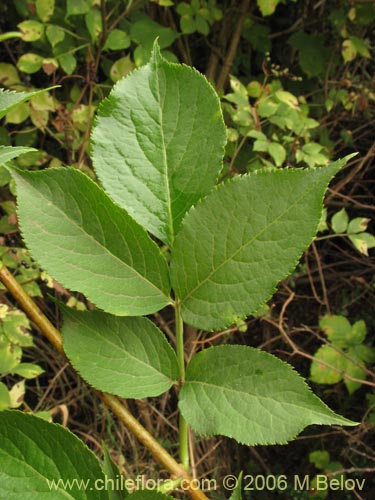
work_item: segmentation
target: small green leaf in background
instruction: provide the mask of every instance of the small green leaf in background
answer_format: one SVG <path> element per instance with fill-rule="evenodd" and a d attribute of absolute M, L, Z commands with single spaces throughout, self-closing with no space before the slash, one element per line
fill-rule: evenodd
<path fill-rule="evenodd" d="M 349 218 L 345 208 L 342 208 L 342 209 L 334 214 L 331 220 L 331 222 L 332 228 L 334 232 L 340 234 L 345 233 L 348 227 Z"/>
<path fill-rule="evenodd" d="M 0 374 L 6 374 L 12 372 L 14 368 L 18 366 L 20 363 L 22 355 L 22 349 L 18 346 L 11 343 L 4 335 L 0 334 Z"/>
<path fill-rule="evenodd" d="M 1 63 L 0 61 L 0 80 L 3 86 L 8 87 L 9 87 L 15 84 L 20 83 L 20 78 L 17 69 L 14 65 L 7 63 Z M 2 93 L 5 89 L 1 89 Z M 0 109 L 2 109 L 1 106 Z"/>
<path fill-rule="evenodd" d="M 330 342 L 320 347 L 314 356 L 310 369 L 310 377 L 312 381 L 322 384 L 335 384 L 342 380 L 347 388 L 350 395 L 362 385 L 360 382 L 350 380 L 344 375 L 349 375 L 354 378 L 361 379 L 365 379 L 367 375 L 365 368 L 365 363 L 370 363 L 375 361 L 375 350 L 364 344 L 367 330 L 365 322 L 361 320 L 356 321 L 352 326 L 345 316 L 335 315 L 325 315 L 320 322 L 320 326 L 327 336 Z"/>
<path fill-rule="evenodd" d="M 105 490 L 94 489 L 95 480 L 101 480 L 104 485 L 104 475 L 97 459 L 91 451 L 75 436 L 71 432 L 59 425 L 49 423 L 35 416 L 17 411 L 6 410 L 0 413 L 0 461 L 1 495 L 8 500 L 19 500 L 20 498 L 41 499 L 53 498 L 53 500 L 108 500 L 108 494 Z M 69 490 L 56 483 L 56 488 L 49 486 L 48 481 L 58 481 L 59 479 L 72 481 L 72 486 Z M 85 489 L 80 487 L 80 480 L 89 481 L 92 486 Z M 77 485 L 73 482 L 76 477 Z"/>
<path fill-rule="evenodd" d="M 209 348 L 195 355 L 187 368 L 186 379 L 179 396 L 179 407 L 182 414 L 194 431 L 203 436 L 222 435 L 234 438 L 238 442 L 249 445 L 283 444 L 292 439 L 308 425 L 319 424 L 358 425 L 334 413 L 316 396 L 311 391 L 303 379 L 288 364 L 265 352 L 251 347 L 228 345 Z"/>
<path fill-rule="evenodd" d="M 119 81 L 122 78 L 129 74 L 135 67 L 129 55 L 121 58 L 116 61 L 115 61 L 110 70 L 110 76 L 112 81 L 115 82 Z"/>
<path fill-rule="evenodd" d="M 316 468 L 321 469 L 325 469 L 328 465 L 330 460 L 330 456 L 328 452 L 326 451 L 314 451 L 309 454 L 309 461 L 314 464 Z"/>
<path fill-rule="evenodd" d="M 24 399 L 25 391 L 25 382 L 26 381 L 22 380 L 13 385 L 9 392 L 10 400 L 10 408 L 19 408 L 22 404 Z"/>
<path fill-rule="evenodd" d="M 65 72 L 69 75 L 73 73 L 77 65 L 77 60 L 74 56 L 73 54 L 65 54 L 57 58 L 59 63 Z"/>
<path fill-rule="evenodd" d="M 110 32 L 108 36 L 105 44 L 102 50 L 122 50 L 130 47 L 131 41 L 130 36 L 124 31 L 119 29 L 115 29 Z"/>
<path fill-rule="evenodd" d="M 179 37 L 179 34 L 170 28 L 161 25 L 151 19 L 151 18 L 147 16 L 133 23 L 130 28 L 130 35 L 131 39 L 142 46 L 148 52 L 147 57 L 150 57 L 152 48 L 155 40 L 157 38 L 160 49 L 168 47 Z"/>
<path fill-rule="evenodd" d="M 350 36 L 349 38 L 343 41 L 342 46 L 342 55 L 345 62 L 350 62 L 356 58 L 358 54 L 359 55 L 365 58 L 370 58 L 371 56 L 368 46 L 368 42 L 365 41 L 359 38 L 354 36 Z"/>
<path fill-rule="evenodd" d="M 22 34 L 22 39 L 27 42 L 32 42 L 40 39 L 44 32 L 44 28 L 43 24 L 37 21 L 27 20 L 22 22 L 17 25 Z"/>
<path fill-rule="evenodd" d="M 9 408 L 11 403 L 8 389 L 6 385 L 2 382 L 0 380 L 0 411 L 2 411 Z"/>
<path fill-rule="evenodd" d="M 336 344 L 340 348 L 344 347 L 350 339 L 352 327 L 349 321 L 346 317 L 339 315 L 326 315 L 320 320 L 319 325 L 322 330 L 323 330 L 327 337 L 331 342 Z M 359 340 L 362 341 L 364 337 Z"/>
<path fill-rule="evenodd" d="M 51 43 L 52 47 L 54 47 L 59 43 L 64 40 L 65 36 L 65 33 L 63 29 L 57 25 L 48 25 L 46 29 L 46 35 L 49 42 Z"/>
<path fill-rule="evenodd" d="M 315 235 L 322 211 L 322 200 L 328 184 L 333 175 L 345 164 L 347 159 L 342 159 L 325 168 L 303 170 L 299 169 L 283 169 L 240 176 L 220 186 L 188 213 L 176 238 L 171 258 L 171 278 L 173 287 L 182 304 L 182 316 L 185 322 L 199 328 L 210 330 L 224 328 L 250 314 L 255 313 L 264 302 L 270 298 L 280 280 L 287 276 Z"/>
<path fill-rule="evenodd" d="M 36 9 L 39 19 L 44 22 L 48 22 L 49 20 L 52 16 L 54 12 L 55 6 L 55 0 L 36 0 Z"/>
<path fill-rule="evenodd" d="M 375 248 L 375 238 L 372 234 L 365 232 L 364 233 L 354 234 L 349 234 L 348 236 L 350 240 L 353 244 L 356 249 L 361 253 L 367 256 L 369 255 L 368 250 L 372 248 Z"/>
<path fill-rule="evenodd" d="M 178 365 L 175 353 L 163 334 L 156 325 L 146 318 L 140 317 L 121 318 L 97 311 L 85 312 L 77 312 L 64 307 L 64 322 L 62 331 L 64 342 L 64 349 L 73 366 L 87 382 L 97 389 L 126 398 L 139 398 L 157 396 L 167 391 L 178 380 Z"/>
<path fill-rule="evenodd" d="M 114 314 L 123 315 L 140 315 L 155 312 L 170 303 L 168 272 L 166 262 L 159 249 L 143 229 L 130 218 L 126 212 L 113 203 L 99 187 L 87 176 L 72 168 L 56 168 L 37 172 L 24 172 L 14 169 L 10 170 L 16 182 L 19 216 L 21 231 L 33 256 L 47 272 L 68 288 L 82 292 L 99 307 Z M 37 204 L 34 202 L 36 198 L 41 202 Z"/>
<path fill-rule="evenodd" d="M 350 221 L 347 228 L 347 233 L 350 234 L 354 234 L 366 231 L 369 221 L 370 223 L 370 218 L 363 218 L 359 217 L 351 220 Z"/>
<path fill-rule="evenodd" d="M 45 372 L 44 371 L 39 365 L 28 363 L 20 363 L 13 371 L 13 373 L 27 379 L 30 379 L 35 378 Z"/>
<path fill-rule="evenodd" d="M 17 66 L 19 70 L 25 73 L 31 74 L 36 72 L 40 70 L 42 66 L 43 62 L 43 57 L 37 54 L 33 53 L 25 53 L 18 59 Z"/>
<path fill-rule="evenodd" d="M 22 311 L 16 309 L 14 310 L 8 310 L 5 316 L 1 317 L 0 332 L 1 334 L 5 335 L 9 342 L 11 342 L 15 345 L 23 347 L 29 347 L 33 345 L 32 337 L 29 331 L 30 327 L 29 321 L 27 317 Z"/>
<path fill-rule="evenodd" d="M 103 27 L 102 26 L 102 19 L 101 12 L 97 9 L 92 9 L 86 14 L 85 19 L 86 25 L 91 37 L 91 38 L 94 42 L 98 40 L 102 32 Z"/>
<path fill-rule="evenodd" d="M 94 168 L 109 196 L 120 206 L 126 209 L 136 221 L 164 242 L 171 244 L 187 210 L 214 187 L 218 175 L 222 167 L 223 149 L 226 138 L 226 133 L 218 97 L 212 87 L 202 75 L 190 67 L 169 63 L 160 55 L 159 47 L 155 45 L 150 63 L 131 74 L 116 85 L 108 98 L 101 104 L 92 137 L 92 147 Z"/>
<path fill-rule="evenodd" d="M 275 11 L 277 6 L 280 2 L 280 0 L 257 0 L 257 4 L 263 16 L 265 16 L 272 15 Z"/>
<path fill-rule="evenodd" d="M 88 13 L 90 11 L 91 3 L 89 0 L 66 0 L 66 17 L 84 14 Z"/>
<path fill-rule="evenodd" d="M 345 369 L 346 365 L 346 361 L 342 353 L 334 349 L 329 345 L 323 345 L 315 354 L 315 358 L 312 362 L 310 369 L 310 378 L 313 382 L 323 384 L 337 384 L 342 378 L 342 373 Z M 325 363 L 337 369 L 335 370 L 324 364 Z M 320 363 L 320 361 L 324 362 Z"/>
<path fill-rule="evenodd" d="M 20 103 L 9 111 L 6 116 L 6 124 L 18 124 L 22 123 L 29 117 L 30 113 L 30 109 L 28 103 Z"/>
<path fill-rule="evenodd" d="M 276 142 L 271 142 L 268 147 L 268 151 L 270 155 L 273 159 L 276 165 L 276 166 L 281 167 L 284 162 L 286 158 L 286 151 L 284 147 L 280 144 Z"/>

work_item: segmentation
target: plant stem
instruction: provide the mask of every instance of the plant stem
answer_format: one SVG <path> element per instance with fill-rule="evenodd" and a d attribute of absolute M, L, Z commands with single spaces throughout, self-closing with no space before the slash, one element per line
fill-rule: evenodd
<path fill-rule="evenodd" d="M 181 315 L 180 302 L 177 300 L 175 304 L 175 317 L 176 339 L 176 351 L 179 368 L 179 377 L 182 385 L 185 381 L 185 369 L 184 346 L 184 330 L 183 321 Z M 179 439 L 180 455 L 180 459 L 186 471 L 189 469 L 189 457 L 188 434 L 188 430 L 186 422 L 182 415 L 180 413 L 179 420 L 179 429 L 180 435 Z"/>

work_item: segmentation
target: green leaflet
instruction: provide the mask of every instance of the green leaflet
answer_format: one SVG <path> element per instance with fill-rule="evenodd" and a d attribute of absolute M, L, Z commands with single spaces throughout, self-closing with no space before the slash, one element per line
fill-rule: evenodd
<path fill-rule="evenodd" d="M 9 111 L 14 107 L 19 104 L 25 102 L 34 96 L 57 87 L 55 86 L 44 89 L 40 90 L 31 92 L 18 92 L 6 90 L 0 88 L 0 118 L 3 118 L 7 113 Z"/>
<path fill-rule="evenodd" d="M 141 317 L 121 318 L 97 311 L 87 312 L 78 312 L 64 307 L 64 323 L 62 331 L 64 342 L 64 350 L 74 367 L 86 381 L 99 390 L 112 393 L 125 398 L 142 398 L 160 395 L 168 390 L 178 379 L 178 367 L 176 355 L 162 332 L 148 319 Z"/>
<path fill-rule="evenodd" d="M 25 153 L 27 153 L 31 151 L 36 151 L 36 149 L 34 148 L 18 146 L 20 147 L 4 146 L 0 145 L 0 166 L 4 165 L 4 164 L 13 159 Z"/>
<path fill-rule="evenodd" d="M 75 436 L 71 432 L 59 425 L 49 423 L 37 417 L 13 410 L 9 411 L 0 412 L 0 481 L 1 487 L 0 498 L 8 500 L 17 500 L 21 498 L 31 500 L 97 500 L 108 500 L 107 492 L 92 488 L 96 479 L 104 481 L 104 476 L 98 461 L 92 452 Z M 78 486 L 80 480 L 89 481 L 92 487 L 85 490 L 76 485 L 72 484 L 72 488 L 64 488 L 56 482 L 56 489 L 49 486 L 48 481 L 70 480 L 78 479 Z"/>
<path fill-rule="evenodd" d="M 287 364 L 272 355 L 254 348 L 242 346 L 221 346 L 207 349 L 194 356 L 187 369 L 186 379 L 179 396 L 179 407 L 184 418 L 198 434 L 209 436 L 219 434 L 234 438 L 239 442 L 249 445 L 283 444 L 292 439 L 308 425 L 319 424 L 358 425 L 353 422 L 337 415 L 315 396 L 301 377 Z"/>
<path fill-rule="evenodd" d="M 82 292 L 100 308 L 117 315 L 140 315 L 155 312 L 170 303 L 169 296 L 168 272 L 165 260 L 156 245 L 142 228 L 131 219 L 126 212 L 113 203 L 99 187 L 80 171 L 69 168 L 58 168 L 33 173 L 10 169 L 17 185 L 18 211 L 22 233 L 33 256 L 47 272 L 68 288 Z"/>
<path fill-rule="evenodd" d="M 173 287 L 182 304 L 182 314 L 184 321 L 196 327 L 208 330 L 223 328 L 256 311 L 273 293 L 277 284 L 291 272 L 303 252 L 313 239 L 321 216 L 323 196 L 330 179 L 346 162 L 347 158 L 320 169 L 285 169 L 240 176 L 220 186 L 188 213 L 176 238 L 171 258 L 171 278 Z"/>
<path fill-rule="evenodd" d="M 126 209 L 135 220 L 160 239 L 169 244 L 173 243 L 174 237 L 187 210 L 212 189 L 222 167 L 223 149 L 226 139 L 226 135 L 219 100 L 214 90 L 204 77 L 192 68 L 167 62 L 160 54 L 159 48 L 155 44 L 150 62 L 115 85 L 109 97 L 101 104 L 92 137 L 92 147 L 94 167 L 100 180 L 110 197 L 119 205 Z"/>

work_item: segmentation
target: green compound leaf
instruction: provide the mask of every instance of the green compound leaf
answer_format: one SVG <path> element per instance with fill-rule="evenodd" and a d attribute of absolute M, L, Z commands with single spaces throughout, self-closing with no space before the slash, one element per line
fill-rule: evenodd
<path fill-rule="evenodd" d="M 96 184 L 78 170 L 67 168 L 56 168 L 39 172 L 24 172 L 14 169 L 10 169 L 16 182 L 18 201 L 18 214 L 22 233 L 32 255 L 48 273 L 68 288 L 84 293 L 90 301 L 106 311 L 120 316 L 149 314 L 158 310 L 170 303 L 167 265 L 159 249 L 142 228 L 131 219 L 127 213 L 112 202 Z"/>
<path fill-rule="evenodd" d="M 116 84 L 109 97 L 100 106 L 96 123 L 92 136 L 92 146 L 94 167 L 107 193 L 117 204 L 126 209 L 137 222 L 163 241 L 171 244 L 186 211 L 213 188 L 222 165 L 223 151 L 226 135 L 218 97 L 206 79 L 193 68 L 168 62 L 160 55 L 159 48 L 155 44 L 150 62 Z"/>
<path fill-rule="evenodd" d="M 263 351 L 246 346 L 221 346 L 207 349 L 197 354 L 189 364 L 186 375 L 186 381 L 181 390 L 179 398 L 179 407 L 183 416 L 196 433 L 207 436 L 220 434 L 233 438 L 239 442 L 249 445 L 283 444 L 292 439 L 308 425 L 321 424 L 356 425 L 355 423 L 335 414 L 316 396 L 311 391 L 305 382 L 290 365 Z"/>
<path fill-rule="evenodd" d="M 32 98 L 32 97 L 52 89 L 57 87 L 55 86 L 44 89 L 32 92 L 18 92 L 0 89 L 0 118 L 4 117 L 11 109 L 21 103 L 27 101 Z"/>
<path fill-rule="evenodd" d="M 176 355 L 162 332 L 148 319 L 141 317 L 121 318 L 97 311 L 87 312 L 78 312 L 64 307 L 64 323 L 62 331 L 64 342 L 64 350 L 74 367 L 84 379 L 97 389 L 126 398 L 142 398 L 160 395 L 168 390 L 178 379 L 178 367 Z"/>
<path fill-rule="evenodd" d="M 313 239 L 322 213 L 322 201 L 327 185 L 335 173 L 347 162 L 343 159 L 321 169 L 295 170 L 284 169 L 241 176 L 219 187 L 188 213 L 176 238 L 171 259 L 171 278 L 173 287 L 182 304 L 182 315 L 185 322 L 199 328 L 210 330 L 223 328 L 257 311 L 262 304 L 271 297 L 278 282 L 287 276 L 296 265 L 302 253 Z"/>
<path fill-rule="evenodd" d="M 0 464 L 1 498 L 12 500 L 26 499 L 55 500 L 108 500 L 108 492 L 94 487 L 96 480 L 100 480 L 100 485 L 104 484 L 104 476 L 98 461 L 92 452 L 75 436 L 71 432 L 59 425 L 46 422 L 40 418 L 17 411 L 6 410 L 0 413 Z M 75 477 L 78 483 L 71 482 L 71 488 L 63 488 L 61 481 L 72 481 Z M 80 488 L 81 480 L 87 482 L 88 488 Z"/>

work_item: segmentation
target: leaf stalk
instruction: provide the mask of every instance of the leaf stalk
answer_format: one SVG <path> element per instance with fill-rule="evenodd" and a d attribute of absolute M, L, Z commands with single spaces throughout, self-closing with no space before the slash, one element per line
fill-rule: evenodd
<path fill-rule="evenodd" d="M 181 312 L 181 305 L 180 301 L 176 300 L 175 305 L 175 317 L 176 339 L 176 351 L 179 368 L 179 375 L 181 384 L 185 383 L 185 368 L 184 345 L 184 327 Z M 189 470 L 189 455 L 188 432 L 187 424 L 183 416 L 180 413 L 179 420 L 179 431 L 180 459 L 186 471 Z"/>

